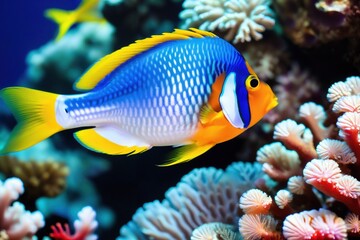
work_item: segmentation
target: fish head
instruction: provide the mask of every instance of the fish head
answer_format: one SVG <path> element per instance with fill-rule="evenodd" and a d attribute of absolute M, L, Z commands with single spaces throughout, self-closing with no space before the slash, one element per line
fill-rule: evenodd
<path fill-rule="evenodd" d="M 222 91 L 219 98 L 219 101 L 223 112 L 228 121 L 236 128 L 246 129 L 252 126 L 257 122 L 269 111 L 277 105 L 277 99 L 275 95 L 268 84 L 260 80 L 256 74 L 252 69 L 247 62 L 242 68 L 231 71 L 226 75 L 223 85 Z"/>
<path fill-rule="evenodd" d="M 245 84 L 248 94 L 248 100 L 250 109 L 251 119 L 250 126 L 252 126 L 260 120 L 272 109 L 278 105 L 278 100 L 276 96 L 269 85 L 265 82 L 260 80 L 256 74 L 246 61 L 246 65 L 250 75 L 246 78 Z"/>

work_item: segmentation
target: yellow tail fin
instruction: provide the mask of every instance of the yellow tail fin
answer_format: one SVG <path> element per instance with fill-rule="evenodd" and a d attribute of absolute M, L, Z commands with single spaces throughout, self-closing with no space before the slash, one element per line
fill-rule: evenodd
<path fill-rule="evenodd" d="M 64 10 L 52 8 L 45 11 L 45 16 L 50 19 L 54 21 L 55 23 L 59 24 L 67 20 L 70 14 L 69 12 Z"/>
<path fill-rule="evenodd" d="M 56 37 L 56 41 L 60 40 L 67 32 L 76 21 L 76 19 L 74 19 L 72 12 L 59 9 L 49 9 L 45 11 L 45 16 L 50 19 L 57 23 L 59 25 L 59 29 L 58 33 Z"/>
<path fill-rule="evenodd" d="M 10 135 L 9 139 L 1 151 L 0 154 L 5 154 L 11 152 L 19 151 L 30 147 L 41 141 L 64 129 L 56 122 L 55 107 L 55 102 L 58 96 L 57 94 L 40 91 L 22 87 L 9 87 L 0 91 L 0 95 L 13 113 L 18 123 L 15 127 Z"/>

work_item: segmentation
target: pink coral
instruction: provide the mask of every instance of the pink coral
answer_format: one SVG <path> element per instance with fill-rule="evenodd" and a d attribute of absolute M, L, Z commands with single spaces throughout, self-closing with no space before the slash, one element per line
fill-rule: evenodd
<path fill-rule="evenodd" d="M 304 175 L 305 181 L 327 195 L 332 197 L 348 206 L 348 208 L 358 214 L 360 213 L 360 182 L 354 178 L 350 176 L 341 174 L 341 171 L 338 164 L 332 160 L 324 160 L 314 159 L 305 166 L 304 171 Z"/>
<path fill-rule="evenodd" d="M 290 215 L 285 219 L 283 227 L 283 233 L 286 239 L 292 240 L 309 239 L 333 239 L 337 240 L 346 239 L 347 235 L 346 230 L 346 226 L 344 220 L 328 210 L 321 209 L 318 211 L 314 210 L 310 211 L 305 211 L 298 213 Z"/>

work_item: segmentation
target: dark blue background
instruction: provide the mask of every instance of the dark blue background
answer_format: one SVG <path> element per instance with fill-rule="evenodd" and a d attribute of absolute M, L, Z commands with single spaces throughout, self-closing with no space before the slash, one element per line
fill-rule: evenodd
<path fill-rule="evenodd" d="M 15 85 L 21 77 L 23 77 L 25 73 L 26 67 L 25 59 L 27 54 L 32 50 L 40 47 L 55 37 L 57 32 L 57 26 L 54 22 L 44 17 L 44 11 L 49 8 L 74 9 L 79 5 L 80 0 L 1 0 L 0 3 L 0 21 L 1 25 L 0 34 L 0 89 L 6 86 Z"/>

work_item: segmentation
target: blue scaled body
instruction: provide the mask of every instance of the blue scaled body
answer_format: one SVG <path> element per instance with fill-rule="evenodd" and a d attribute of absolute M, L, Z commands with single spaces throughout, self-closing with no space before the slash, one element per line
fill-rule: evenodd
<path fill-rule="evenodd" d="M 227 42 L 220 38 L 214 37 L 205 37 L 186 40 L 180 40 L 162 43 L 132 58 L 112 71 L 90 92 L 80 96 L 67 98 L 64 102 L 70 115 L 75 118 L 74 126 L 87 126 L 91 124 L 98 126 L 109 124 L 115 125 L 133 136 L 139 136 L 146 143 L 153 145 L 159 145 L 180 144 L 188 139 L 195 133 L 199 119 L 199 113 L 201 108 L 207 101 L 212 89 L 211 87 L 215 80 L 221 73 L 230 71 L 236 67 L 244 65 L 244 69 L 237 67 L 236 72 L 248 74 L 245 66 L 243 57 Z"/>
<path fill-rule="evenodd" d="M 107 154 L 135 154 L 149 149 L 153 146 L 184 146 L 176 150 L 168 165 L 188 161 L 202 154 L 217 144 L 234 138 L 256 123 L 271 109 L 277 105 L 277 100 L 269 86 L 260 80 L 242 56 L 231 44 L 211 33 L 197 29 L 183 30 L 178 29 L 173 32 L 141 40 L 108 55 L 92 66 L 75 84 L 75 88 L 86 93 L 71 95 L 62 95 L 19 87 L 12 87 L 1 90 L 0 94 L 11 109 L 19 122 L 0 154 L 25 149 L 60 131 L 68 129 L 84 128 L 74 133 L 76 139 L 88 149 Z M 25 96 L 31 96 L 30 100 Z"/>

